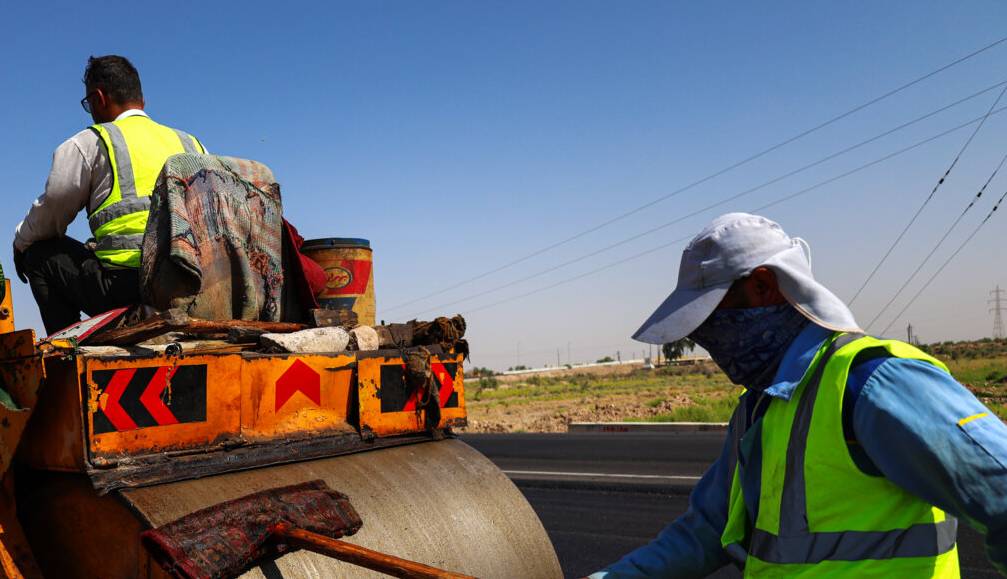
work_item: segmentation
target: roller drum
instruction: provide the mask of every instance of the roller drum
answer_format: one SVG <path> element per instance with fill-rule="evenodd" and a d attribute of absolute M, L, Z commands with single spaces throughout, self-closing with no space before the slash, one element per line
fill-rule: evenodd
<path fill-rule="evenodd" d="M 322 479 L 332 488 L 347 495 L 364 522 L 362 530 L 345 540 L 375 550 L 436 567 L 482 578 L 554 578 L 563 576 L 553 547 L 535 512 L 512 482 L 484 456 L 459 440 L 450 439 L 197 479 L 122 492 L 125 498 L 151 526 L 159 526 L 196 510 L 272 487 Z M 297 551 L 249 571 L 242 576 L 249 579 L 354 578 L 388 577 L 311 552 Z"/>

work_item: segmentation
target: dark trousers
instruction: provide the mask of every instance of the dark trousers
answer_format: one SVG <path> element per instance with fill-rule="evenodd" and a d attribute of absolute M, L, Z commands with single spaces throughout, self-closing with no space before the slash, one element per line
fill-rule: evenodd
<path fill-rule="evenodd" d="M 139 271 L 135 269 L 115 269 L 104 266 L 91 250 L 77 240 L 67 237 L 33 243 L 24 253 L 24 269 L 42 317 L 47 333 L 51 334 L 79 321 L 81 311 L 91 316 L 113 309 L 139 303 Z"/>

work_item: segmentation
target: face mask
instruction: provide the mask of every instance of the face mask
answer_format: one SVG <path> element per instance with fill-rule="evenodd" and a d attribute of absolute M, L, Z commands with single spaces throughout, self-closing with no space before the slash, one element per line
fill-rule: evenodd
<path fill-rule="evenodd" d="M 688 337 L 709 352 L 713 360 L 725 373 L 733 383 L 744 385 L 750 389 L 761 390 L 768 386 L 789 344 L 809 321 L 789 303 L 763 307 L 715 310 L 706 321 Z"/>

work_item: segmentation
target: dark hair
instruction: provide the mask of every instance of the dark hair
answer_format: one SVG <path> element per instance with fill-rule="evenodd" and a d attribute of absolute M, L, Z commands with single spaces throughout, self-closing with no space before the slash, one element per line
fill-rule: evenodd
<path fill-rule="evenodd" d="M 142 101 L 143 97 L 139 75 L 135 67 L 124 57 L 116 55 L 108 55 L 97 57 L 93 56 L 89 57 L 83 79 L 86 89 L 90 91 L 99 88 L 103 89 L 111 100 L 120 104 Z"/>

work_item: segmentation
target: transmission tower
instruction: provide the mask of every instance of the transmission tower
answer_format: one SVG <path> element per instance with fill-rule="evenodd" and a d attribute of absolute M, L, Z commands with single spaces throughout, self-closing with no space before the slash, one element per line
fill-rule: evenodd
<path fill-rule="evenodd" d="M 993 325 L 993 339 L 999 339 L 1004 338 L 1005 334 L 1003 320 L 1003 313 L 1007 308 L 1007 301 L 1001 297 L 1007 290 L 1003 290 L 997 285 L 995 289 L 990 292 L 992 298 L 988 301 L 992 306 L 989 311 L 994 314 Z"/>

